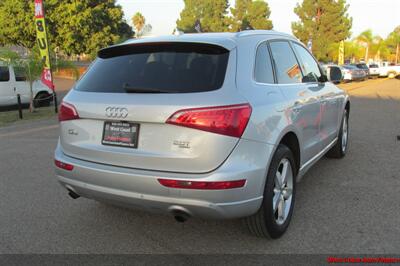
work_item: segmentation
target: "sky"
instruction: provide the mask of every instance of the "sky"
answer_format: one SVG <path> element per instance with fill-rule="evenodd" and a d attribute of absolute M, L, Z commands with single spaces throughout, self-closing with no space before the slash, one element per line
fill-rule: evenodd
<path fill-rule="evenodd" d="M 373 33 L 385 38 L 396 26 L 400 25 L 400 0 L 347 0 L 349 6 L 349 15 L 353 18 L 352 37 L 356 36 L 363 31 L 367 29 L 372 29 Z M 160 35 L 171 34 L 176 25 L 176 21 L 179 17 L 180 11 L 184 8 L 183 0 L 116 0 L 122 6 L 127 22 L 131 24 L 131 17 L 137 12 L 141 12 L 146 19 L 146 23 L 152 24 L 152 35 Z M 271 13 L 270 19 L 272 20 L 274 26 L 274 30 L 289 33 L 291 34 L 291 22 L 299 19 L 294 13 L 293 9 L 300 0 L 267 0 L 270 7 Z M 234 6 L 234 0 L 230 0 L 230 6 Z"/>

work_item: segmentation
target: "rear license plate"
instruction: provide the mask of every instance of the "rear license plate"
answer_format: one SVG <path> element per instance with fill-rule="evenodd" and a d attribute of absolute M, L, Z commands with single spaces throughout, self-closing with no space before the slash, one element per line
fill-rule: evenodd
<path fill-rule="evenodd" d="M 122 147 L 137 148 L 139 128 L 139 124 L 127 122 L 105 122 L 104 125 L 102 143 L 104 145 L 120 146 Z"/>

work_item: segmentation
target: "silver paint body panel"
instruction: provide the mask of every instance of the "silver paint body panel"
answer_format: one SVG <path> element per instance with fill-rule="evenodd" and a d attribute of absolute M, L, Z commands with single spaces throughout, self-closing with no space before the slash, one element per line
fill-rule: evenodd
<path fill-rule="evenodd" d="M 64 186 L 83 196 L 135 207 L 141 207 L 151 211 L 170 212 L 172 208 L 180 208 L 195 216 L 210 218 L 231 218 L 248 216 L 255 213 L 261 205 L 267 171 L 276 147 L 287 133 L 292 132 L 297 136 L 300 146 L 300 177 L 335 144 L 348 95 L 331 83 L 271 84 L 256 83 L 253 76 L 256 50 L 260 43 L 275 39 L 298 41 L 292 37 L 272 31 L 252 31 L 237 33 L 192 34 L 142 39 L 127 42 L 164 42 L 173 41 L 211 43 L 226 47 L 230 52 L 224 84 L 220 89 L 203 93 L 159 94 L 148 94 L 94 93 L 71 90 L 64 100 L 73 104 L 82 119 L 61 122 L 60 140 L 55 153 L 55 159 L 74 165 L 73 172 L 56 168 L 57 179 Z M 251 118 L 244 133 L 240 139 L 164 123 L 170 115 L 181 109 L 235 104 L 248 103 L 252 106 Z M 140 123 L 138 150 L 100 145 L 103 122 L 111 120 L 105 116 L 105 109 L 109 106 L 128 108 L 129 114 L 125 120 Z M 224 181 L 246 179 L 245 187 L 225 190 L 199 190 L 166 188 L 158 183 L 157 178 L 164 178 L 205 181 Z M 74 131 L 77 135 L 67 133 Z"/>

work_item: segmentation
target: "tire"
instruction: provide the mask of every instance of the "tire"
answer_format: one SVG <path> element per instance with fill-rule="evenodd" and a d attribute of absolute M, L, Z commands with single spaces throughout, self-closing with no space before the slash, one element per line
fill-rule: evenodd
<path fill-rule="evenodd" d="M 392 72 L 391 72 L 389 73 L 388 74 L 388 78 L 392 79 L 396 77 L 396 73 Z"/>
<path fill-rule="evenodd" d="M 244 218 L 244 223 L 251 233 L 259 237 L 276 239 L 282 236 L 288 228 L 293 211 L 295 200 L 297 168 L 296 170 L 293 154 L 289 148 L 283 144 L 279 144 L 276 151 L 273 156 L 266 179 L 262 204 L 259 210 L 254 215 Z M 291 181 L 289 175 L 287 175 L 286 186 L 286 192 L 282 191 L 277 192 L 279 186 L 277 182 L 277 172 L 281 173 L 285 167 L 286 164 L 287 173 L 291 175 Z M 279 199 L 286 198 L 283 205 L 279 204 L 275 204 L 277 206 L 274 212 L 273 202 L 274 203 L 274 198 Z M 279 208 L 281 211 L 283 207 L 284 213 L 283 218 L 279 218 Z M 275 203 L 279 202 L 276 199 Z M 291 194 L 289 190 L 291 187 Z"/>
<path fill-rule="evenodd" d="M 345 108 L 343 115 L 342 121 L 340 129 L 338 136 L 338 139 L 335 145 L 330 149 L 326 155 L 329 158 L 335 158 L 339 159 L 344 157 L 346 155 L 348 144 L 348 132 L 349 132 L 348 128 L 349 128 L 348 120 L 349 114 L 348 116 L 348 112 Z"/>
<path fill-rule="evenodd" d="M 34 100 L 34 107 L 36 108 L 41 107 L 45 107 L 50 106 L 51 100 L 50 95 L 48 93 L 42 92 L 38 94 L 37 95 Z"/>

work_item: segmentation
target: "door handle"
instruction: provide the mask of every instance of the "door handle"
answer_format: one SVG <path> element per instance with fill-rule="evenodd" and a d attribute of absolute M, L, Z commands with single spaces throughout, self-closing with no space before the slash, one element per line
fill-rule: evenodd
<path fill-rule="evenodd" d="M 16 87 L 14 87 L 14 92 L 16 92 Z"/>

